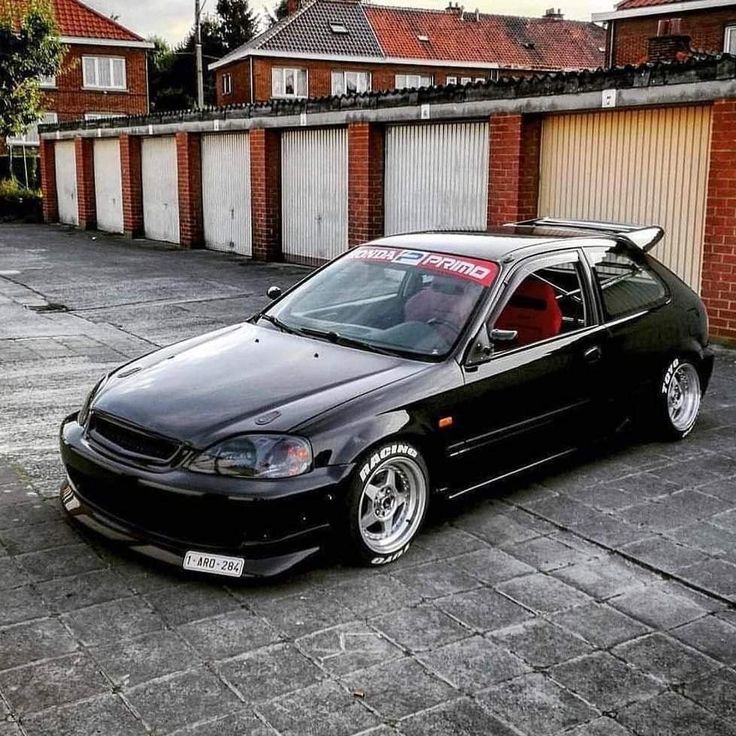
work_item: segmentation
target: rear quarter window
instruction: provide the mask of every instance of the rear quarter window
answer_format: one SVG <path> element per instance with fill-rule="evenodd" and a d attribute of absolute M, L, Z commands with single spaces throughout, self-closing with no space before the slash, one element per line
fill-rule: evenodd
<path fill-rule="evenodd" d="M 609 249 L 592 250 L 588 254 L 594 274 L 600 288 L 605 317 L 609 320 L 621 318 L 658 305 L 665 301 L 668 293 L 666 287 L 660 278 L 644 261 L 627 252 L 622 246 L 616 246 Z"/>

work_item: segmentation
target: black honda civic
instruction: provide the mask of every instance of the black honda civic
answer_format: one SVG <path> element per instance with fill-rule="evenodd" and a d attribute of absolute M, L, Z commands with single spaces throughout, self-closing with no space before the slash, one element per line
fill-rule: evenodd
<path fill-rule="evenodd" d="M 338 539 L 354 558 L 371 566 L 389 563 L 403 554 L 420 530 L 430 504 L 439 497 L 453 498 L 567 455 L 596 438 L 606 437 L 633 416 L 670 439 L 683 439 L 694 426 L 713 365 L 705 310 L 697 294 L 647 252 L 663 235 L 661 229 L 543 219 L 485 233 L 423 233 L 388 237 L 350 250 L 285 292 L 269 289 L 274 302 L 247 321 L 161 349 L 118 368 L 99 381 L 78 413 L 66 418 L 61 429 L 61 456 L 68 476 L 60 494 L 64 508 L 76 522 L 141 553 L 189 570 L 237 578 L 279 574 L 317 553 L 328 539 Z"/>

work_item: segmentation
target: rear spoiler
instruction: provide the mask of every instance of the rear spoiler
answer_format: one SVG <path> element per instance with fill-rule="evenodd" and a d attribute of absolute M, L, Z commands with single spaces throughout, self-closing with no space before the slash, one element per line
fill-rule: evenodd
<path fill-rule="evenodd" d="M 577 229 L 592 231 L 598 231 L 614 235 L 620 235 L 645 252 L 651 250 L 664 236 L 664 230 L 658 226 L 645 227 L 606 222 L 578 220 L 568 220 L 543 217 L 507 224 L 508 227 L 544 227 Z"/>

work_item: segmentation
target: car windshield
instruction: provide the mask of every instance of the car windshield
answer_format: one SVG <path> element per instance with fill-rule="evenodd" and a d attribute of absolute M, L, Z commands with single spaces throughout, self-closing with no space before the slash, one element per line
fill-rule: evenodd
<path fill-rule="evenodd" d="M 266 311 L 263 317 L 276 329 L 283 329 L 379 352 L 387 352 L 420 358 L 435 358 L 444 356 L 452 349 L 483 293 L 495 280 L 499 268 L 494 262 L 427 251 L 396 248 L 363 246 L 355 249 L 328 266 Z"/>

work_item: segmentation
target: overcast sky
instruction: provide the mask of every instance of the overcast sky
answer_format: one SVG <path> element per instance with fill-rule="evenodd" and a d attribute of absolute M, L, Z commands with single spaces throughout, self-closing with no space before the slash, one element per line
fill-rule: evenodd
<path fill-rule="evenodd" d="M 116 14 L 123 24 L 143 36 L 160 35 L 172 42 L 177 42 L 183 38 L 192 23 L 194 0 L 84 0 L 91 6 L 108 15 Z M 553 5 L 552 0 L 465 0 L 466 9 L 473 11 L 478 6 L 482 12 L 536 16 L 542 15 L 545 9 Z M 591 13 L 612 9 L 617 0 L 556 0 L 555 5 L 560 7 L 567 18 L 590 20 Z M 446 0 L 381 0 L 380 4 L 426 7 L 436 9 L 444 8 L 447 4 Z M 271 6 L 276 4 L 273 0 L 251 0 L 251 7 L 261 14 L 266 3 Z M 213 9 L 217 0 L 207 0 L 205 10 Z"/>

